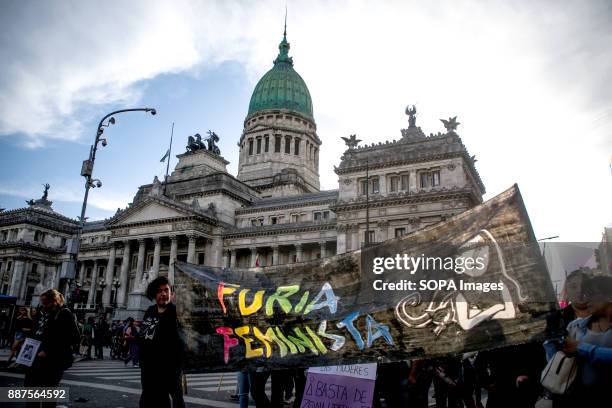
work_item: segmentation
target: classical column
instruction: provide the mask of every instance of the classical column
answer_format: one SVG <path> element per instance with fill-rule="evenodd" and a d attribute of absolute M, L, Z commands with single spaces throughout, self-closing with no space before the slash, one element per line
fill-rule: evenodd
<path fill-rule="evenodd" d="M 360 249 L 361 245 L 361 242 L 365 242 L 365 236 L 362 234 L 360 234 L 360 230 L 358 225 L 353 225 L 352 230 L 352 249 L 355 250 Z"/>
<path fill-rule="evenodd" d="M 59 289 L 60 281 L 61 270 L 58 268 L 61 268 L 61 264 L 60 266 L 53 264 L 55 265 L 52 265 L 53 270 L 52 271 L 52 283 L 51 287 Z"/>
<path fill-rule="evenodd" d="M 188 243 L 188 247 L 187 262 L 190 263 L 195 263 L 196 248 L 196 244 L 197 236 L 195 235 L 189 235 L 188 238 L 189 239 Z"/>
<path fill-rule="evenodd" d="M 230 252 L 230 267 L 232 268 L 236 267 L 236 249 L 231 249 Z"/>
<path fill-rule="evenodd" d="M 327 256 L 326 251 L 326 241 L 321 241 L 319 242 L 320 246 L 320 256 L 321 258 L 325 258 Z"/>
<path fill-rule="evenodd" d="M 84 280 L 85 272 L 85 262 L 81 261 L 80 262 L 80 268 L 79 275 L 76 280 L 76 281 L 82 285 L 82 284 Z"/>
<path fill-rule="evenodd" d="M 19 300 L 25 301 L 25 298 L 27 290 L 27 284 L 28 276 L 31 271 L 32 264 L 30 260 L 26 260 L 24 263 L 24 273 L 22 274 L 22 278 L 20 287 Z"/>
<path fill-rule="evenodd" d="M 109 258 L 107 264 L 105 279 L 106 286 L 104 288 L 102 300 L 103 306 L 107 307 L 111 306 L 112 284 L 115 264 L 116 252 L 115 242 L 111 242 L 109 253 Z"/>
<path fill-rule="evenodd" d="M 345 225 L 338 225 L 336 229 L 337 229 L 337 253 L 340 254 L 345 253 L 350 245 L 350 242 L 347 242 L 347 238 L 346 227 Z"/>
<path fill-rule="evenodd" d="M 222 261 L 222 267 L 225 268 L 228 266 L 228 252 L 227 250 L 223 250 Z"/>
<path fill-rule="evenodd" d="M 214 236 L 211 241 L 209 239 L 210 245 L 207 245 L 207 258 L 210 266 L 217 267 L 226 266 L 222 263 L 223 249 L 223 240 L 221 236 Z"/>
<path fill-rule="evenodd" d="M 250 267 L 252 268 L 256 267 L 257 253 L 257 248 L 255 247 L 251 247 L 250 249 L 251 253 L 250 256 Z"/>
<path fill-rule="evenodd" d="M 279 247 L 280 246 L 276 245 L 272 247 L 273 251 L 272 258 L 272 265 L 278 265 L 279 263 Z"/>
<path fill-rule="evenodd" d="M 90 286 L 87 303 L 89 305 L 94 305 L 95 301 L 96 291 L 97 281 L 98 269 L 97 271 L 98 265 L 98 261 L 94 259 L 94 264 L 91 277 L 91 281 Z"/>
<path fill-rule="evenodd" d="M 216 266 L 212 263 L 214 262 L 214 257 L 212 251 L 212 240 L 208 238 L 206 238 L 204 242 L 204 265 L 211 266 Z"/>
<path fill-rule="evenodd" d="M 175 262 L 177 257 L 178 247 L 178 236 L 170 236 L 171 243 L 169 265 L 168 278 L 171 284 L 174 284 L 175 274 Z"/>
<path fill-rule="evenodd" d="M 161 238 L 159 237 L 155 237 L 154 240 L 154 250 L 153 263 L 152 267 L 151 274 L 149 277 L 149 281 L 150 281 L 156 278 L 159 274 L 160 259 L 161 247 Z"/>
<path fill-rule="evenodd" d="M 19 297 L 21 290 L 21 283 L 23 280 L 23 275 L 25 268 L 25 263 L 20 259 L 18 259 L 13 262 L 13 276 L 11 276 L 11 286 L 9 289 L 9 295 Z"/>
<path fill-rule="evenodd" d="M 3 260 L 2 258 L 2 264 L 0 270 L 0 290 L 1 290 L 4 279 L 4 277 L 7 271 L 8 265 L 8 258 L 4 258 Z M 0 293 L 1 295 L 1 291 Z"/>
<path fill-rule="evenodd" d="M 120 274 L 119 279 L 120 284 L 117 295 L 116 301 L 118 306 L 126 307 L 127 292 L 129 284 L 128 280 L 129 278 L 129 273 L 130 255 L 131 257 L 130 248 L 130 243 L 127 239 L 123 241 L 124 248 Z"/>
<path fill-rule="evenodd" d="M 298 243 L 299 244 L 295 244 L 296 252 L 296 263 L 298 262 L 302 262 L 302 245 Z"/>
<path fill-rule="evenodd" d="M 145 239 L 138 239 L 139 247 L 138 254 L 136 271 L 134 283 L 134 291 L 137 291 L 142 281 L 144 270 L 145 259 L 146 243 Z"/>

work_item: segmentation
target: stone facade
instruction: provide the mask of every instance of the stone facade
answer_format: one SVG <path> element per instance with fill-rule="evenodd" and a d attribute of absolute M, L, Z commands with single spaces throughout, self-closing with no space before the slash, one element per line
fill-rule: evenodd
<path fill-rule="evenodd" d="M 0 212 L 0 283 L 2 292 L 16 296 L 19 304 L 35 303 L 37 293 L 45 287 L 57 287 L 70 294 L 77 310 L 88 312 L 105 310 L 117 318 L 140 315 L 148 303 L 142 296 L 146 283 L 157 276 L 167 276 L 173 281 L 176 260 L 219 267 L 255 268 L 324 258 L 360 248 L 369 230 L 369 242 L 380 242 L 443 220 L 482 202 L 484 186 L 467 151 L 454 127 L 447 128 L 447 133 L 427 136 L 415 124 L 415 112 L 410 113 L 409 128 L 401 130 L 401 139 L 359 147 L 354 137 L 335 168 L 338 179 L 338 189 L 320 192 L 318 159 L 322 141 L 317 134 L 314 119 L 298 110 L 265 107 L 248 113 L 244 123 L 244 131 L 239 141 L 239 161 L 237 178 L 227 172 L 227 161 L 220 155 L 203 147 L 177 155 L 179 161 L 164 186 L 158 179 L 139 188 L 131 204 L 107 220 L 87 223 L 82 233 L 75 280 L 67 273 L 71 240 L 76 235 L 78 223 L 53 211 L 50 204 L 30 201 L 29 208 Z M 253 107 L 268 103 L 260 95 Z M 366 224 L 366 211 L 369 218 L 369 229 Z"/>

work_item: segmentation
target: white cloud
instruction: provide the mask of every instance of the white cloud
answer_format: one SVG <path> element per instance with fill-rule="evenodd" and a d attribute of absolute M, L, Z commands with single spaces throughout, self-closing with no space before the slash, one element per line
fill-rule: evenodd
<path fill-rule="evenodd" d="M 596 239 L 599 230 L 610 221 L 610 170 L 612 102 L 609 98 L 612 86 L 607 77 L 612 68 L 612 28 L 609 24 L 611 6 L 606 2 L 540 2 L 518 6 L 505 2 L 319 2 L 289 2 L 289 36 L 296 69 L 305 79 L 313 97 L 315 117 L 324 146 L 320 162 L 322 187 L 335 188 L 338 180 L 332 170 L 344 148 L 339 138 L 353 132 L 369 143 L 400 137 L 399 129 L 405 126 L 404 105 L 417 102 L 420 115 L 418 122 L 426 133 L 443 130 L 438 118 L 458 115 L 463 142 L 479 160 L 477 166 L 491 195 L 518 181 L 538 234 L 560 234 L 563 240 Z M 138 100 L 147 80 L 162 73 L 187 71 L 197 76 L 197 71 L 230 60 L 243 64 L 253 84 L 270 67 L 280 37 L 284 2 L 144 2 L 34 4 L 38 12 L 21 11 L 7 27 L 13 41 L 0 58 L 9 62 L 0 72 L 0 135 L 21 133 L 29 146 L 39 146 L 54 138 L 76 140 L 81 134 L 80 123 L 96 105 Z M 113 209 L 123 204 L 99 204 Z"/>
<path fill-rule="evenodd" d="M 89 193 L 88 205 L 107 212 L 113 212 L 119 208 L 124 208 L 128 202 L 131 202 L 132 198 L 129 194 L 123 194 L 111 191 L 105 191 L 104 194 L 95 194 L 98 192 L 94 190 Z M 59 184 L 61 185 L 53 185 L 49 193 L 49 199 L 56 204 L 61 202 L 70 203 L 82 203 L 84 192 L 81 185 L 76 183 L 72 185 Z M 41 197 L 42 187 L 37 184 L 32 183 L 25 185 L 12 185 L 0 187 L 0 195 L 4 195 L 22 198 L 26 200 L 32 199 L 37 199 Z M 23 207 L 27 206 L 24 203 Z"/>

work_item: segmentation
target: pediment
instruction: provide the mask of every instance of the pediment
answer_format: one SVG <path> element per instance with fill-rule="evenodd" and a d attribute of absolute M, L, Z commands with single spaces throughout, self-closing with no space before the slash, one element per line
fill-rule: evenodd
<path fill-rule="evenodd" d="M 191 214 L 155 201 L 152 201 L 142 206 L 130 210 L 114 223 L 114 225 L 120 225 L 159 220 L 188 216 Z"/>

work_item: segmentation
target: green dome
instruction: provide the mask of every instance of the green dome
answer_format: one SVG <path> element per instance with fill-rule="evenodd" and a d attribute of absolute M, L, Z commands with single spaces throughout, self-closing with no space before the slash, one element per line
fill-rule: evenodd
<path fill-rule="evenodd" d="M 259 81 L 256 86 L 251 97 L 247 116 L 259 111 L 267 109 L 286 109 L 298 112 L 307 116 L 313 118 L 312 100 L 306 84 L 299 74 L 293 68 L 293 63 L 292 58 L 287 55 L 290 47 L 285 35 L 279 46 L 279 54 L 274 63 L 273 68 L 266 73 Z"/>

